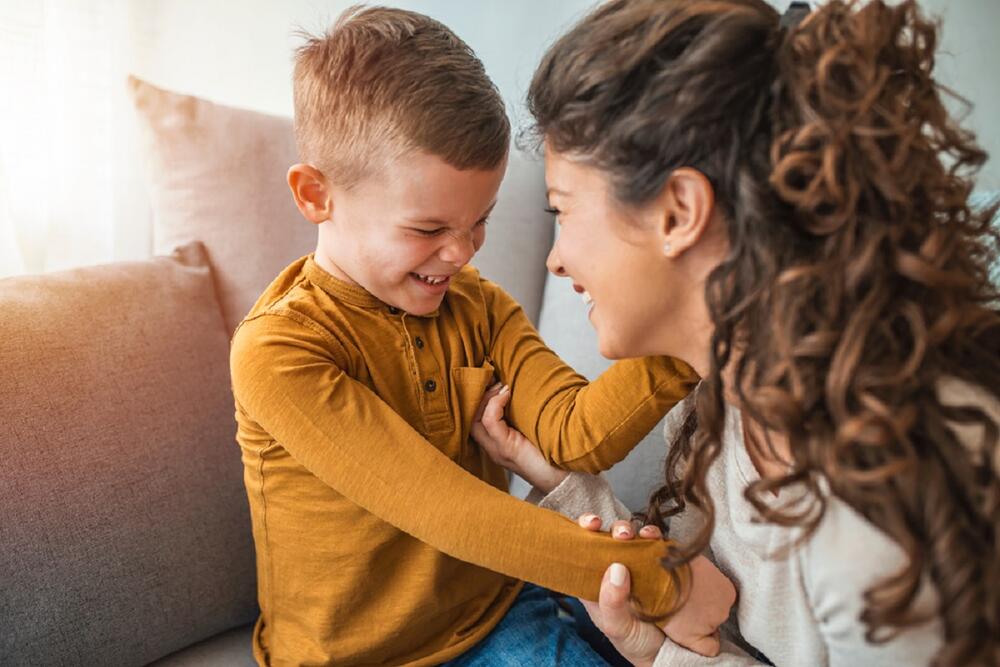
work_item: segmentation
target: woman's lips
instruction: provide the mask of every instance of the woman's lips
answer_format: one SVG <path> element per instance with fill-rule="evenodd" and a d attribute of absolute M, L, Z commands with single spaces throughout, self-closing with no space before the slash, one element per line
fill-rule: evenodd
<path fill-rule="evenodd" d="M 573 290 L 582 295 L 582 298 L 585 304 L 589 306 L 593 305 L 593 299 L 587 290 L 582 286 L 576 283 L 573 283 Z"/>

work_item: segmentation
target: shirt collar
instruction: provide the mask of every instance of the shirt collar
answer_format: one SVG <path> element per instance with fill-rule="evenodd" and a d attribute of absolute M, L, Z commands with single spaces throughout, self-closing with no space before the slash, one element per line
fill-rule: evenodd
<path fill-rule="evenodd" d="M 394 314 L 405 312 L 383 302 L 359 285 L 346 282 L 334 276 L 320 266 L 316 261 L 313 253 L 308 256 L 304 269 L 306 277 L 328 294 L 345 303 L 363 308 L 376 309 L 385 309 Z M 434 317 L 438 315 L 440 309 L 435 309 L 434 311 L 420 317 Z"/>

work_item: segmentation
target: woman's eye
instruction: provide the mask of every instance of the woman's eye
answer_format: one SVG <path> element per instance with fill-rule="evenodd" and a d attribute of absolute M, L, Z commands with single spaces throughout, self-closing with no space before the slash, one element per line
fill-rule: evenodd
<path fill-rule="evenodd" d="M 438 236 L 446 230 L 443 227 L 438 229 L 431 230 L 421 229 L 415 229 L 420 235 L 429 237 Z"/>
<path fill-rule="evenodd" d="M 483 227 L 487 225 L 489 221 L 487 217 L 477 222 L 477 226 Z"/>

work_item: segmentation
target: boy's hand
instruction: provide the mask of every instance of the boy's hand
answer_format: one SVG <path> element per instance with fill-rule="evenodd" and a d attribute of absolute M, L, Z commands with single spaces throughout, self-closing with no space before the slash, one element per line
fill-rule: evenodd
<path fill-rule="evenodd" d="M 493 461 L 520 476 L 545 494 L 549 493 L 564 480 L 568 473 L 553 466 L 546 461 L 536 446 L 521 433 L 507 424 L 504 418 L 504 410 L 510 398 L 510 388 L 496 384 L 485 392 L 472 424 L 471 431 L 472 437 L 487 453 Z"/>
<path fill-rule="evenodd" d="M 713 657 L 720 652 L 719 627 L 725 622 L 736 599 L 736 591 L 731 581 L 706 557 L 699 556 L 691 561 L 692 589 L 685 605 L 663 625 L 663 631 L 676 643 L 702 655 Z M 591 610 L 595 603 L 584 602 L 593 621 L 609 638 L 620 652 L 636 664 L 651 664 L 657 653 L 647 656 L 656 636 L 651 630 L 660 630 L 655 625 L 639 620 L 629 607 L 630 581 L 626 573 L 612 572 L 621 564 L 613 564 L 605 574 L 601 589 L 600 601 L 596 606 L 597 616 Z M 619 521 L 612 526 L 613 539 L 628 540 L 636 535 L 629 522 Z M 600 530 L 601 519 L 593 515 L 582 515 L 578 522 L 587 530 Z M 656 526 L 645 526 L 638 532 L 641 537 L 649 539 L 660 539 L 662 535 Z M 618 582 L 624 575 L 623 586 L 614 586 L 612 574 Z M 655 646 L 658 652 L 662 638 Z"/>

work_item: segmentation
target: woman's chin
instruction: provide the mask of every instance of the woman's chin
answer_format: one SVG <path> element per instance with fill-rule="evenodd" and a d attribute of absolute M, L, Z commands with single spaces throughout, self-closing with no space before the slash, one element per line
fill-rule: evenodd
<path fill-rule="evenodd" d="M 598 340 L 598 350 L 603 357 L 610 360 L 617 360 L 648 356 L 657 354 L 654 350 L 646 349 L 650 347 L 640 338 L 614 327 L 609 331 L 600 326 L 595 326 Z"/>
<path fill-rule="evenodd" d="M 607 359 L 614 360 L 625 358 L 630 355 L 623 354 L 620 346 L 616 345 L 614 341 L 605 336 L 601 336 L 600 331 L 598 331 L 598 346 L 600 354 Z"/>

